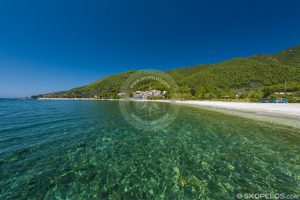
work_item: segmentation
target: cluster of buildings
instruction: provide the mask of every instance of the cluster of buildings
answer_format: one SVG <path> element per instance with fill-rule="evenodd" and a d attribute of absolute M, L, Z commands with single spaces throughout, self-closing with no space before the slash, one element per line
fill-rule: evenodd
<path fill-rule="evenodd" d="M 132 98 L 137 99 L 147 99 L 153 97 L 165 97 L 165 95 L 167 92 L 168 91 L 154 90 L 150 90 L 148 91 L 137 91 L 133 92 L 132 97 Z M 121 92 L 117 94 L 119 95 L 117 96 L 121 97 L 125 97 L 127 93 Z"/>
<path fill-rule="evenodd" d="M 148 91 L 137 91 L 133 92 L 133 96 L 132 97 L 136 99 L 147 99 L 153 97 L 164 97 L 164 96 L 167 92 L 168 91 L 154 90 L 150 90 Z"/>

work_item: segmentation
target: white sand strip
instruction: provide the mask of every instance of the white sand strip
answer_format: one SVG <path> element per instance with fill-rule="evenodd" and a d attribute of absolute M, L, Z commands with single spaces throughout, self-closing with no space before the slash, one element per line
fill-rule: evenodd
<path fill-rule="evenodd" d="M 236 102 L 232 102 L 212 101 L 176 101 L 176 103 L 181 104 L 197 105 L 200 106 L 205 107 L 222 108 L 232 110 L 249 112 L 262 113 L 266 113 L 280 115 L 285 115 L 296 117 L 300 117 L 300 104 L 298 103 L 258 103 Z"/>
<path fill-rule="evenodd" d="M 285 104 L 277 103 L 258 103 L 236 102 L 209 101 L 175 101 L 179 104 L 190 105 L 198 106 L 202 108 L 205 108 L 216 111 L 248 118 L 274 123 L 291 126 L 298 128 L 300 128 L 300 103 L 283 103 Z"/>

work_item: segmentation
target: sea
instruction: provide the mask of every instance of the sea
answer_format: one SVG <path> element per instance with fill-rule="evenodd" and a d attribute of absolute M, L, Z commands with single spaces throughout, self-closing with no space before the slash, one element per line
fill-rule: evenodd
<path fill-rule="evenodd" d="M 260 195 L 279 196 L 300 197 L 300 129 L 225 114 L 182 105 L 176 105 L 160 102 L 135 102 L 103 101 L 0 99 L 0 199 L 139 199 L 244 199 Z"/>

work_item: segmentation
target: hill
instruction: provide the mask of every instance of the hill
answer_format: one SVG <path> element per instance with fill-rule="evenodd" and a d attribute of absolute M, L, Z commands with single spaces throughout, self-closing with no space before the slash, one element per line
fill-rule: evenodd
<path fill-rule="evenodd" d="M 300 79 L 300 46 L 296 46 L 285 50 L 273 55 L 261 54 L 256 55 L 245 58 L 236 58 L 213 64 L 205 64 L 188 67 L 179 68 L 167 71 L 166 72 L 175 80 L 179 87 L 179 91 L 181 98 L 190 99 L 218 99 L 223 98 L 236 99 L 255 100 L 262 97 L 269 97 L 277 92 L 286 93 L 283 95 L 289 95 L 290 101 L 299 101 Z M 121 74 L 112 75 L 85 86 L 78 88 L 71 89 L 70 91 L 53 93 L 35 96 L 36 97 L 81 97 L 112 98 L 118 98 L 118 94 L 122 85 L 134 71 L 129 71 Z M 144 84 L 143 89 L 148 88 Z"/>
<path fill-rule="evenodd" d="M 300 65 L 300 46 L 294 46 L 296 47 L 292 47 L 273 55 L 261 54 L 255 55 L 250 57 L 250 59 L 253 59 L 261 62 L 272 63 L 278 63 L 288 65 Z"/>

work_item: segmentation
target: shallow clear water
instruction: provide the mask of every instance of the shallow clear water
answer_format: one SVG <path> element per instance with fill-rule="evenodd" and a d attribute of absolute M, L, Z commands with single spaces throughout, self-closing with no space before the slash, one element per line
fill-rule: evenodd
<path fill-rule="evenodd" d="M 300 131 L 296 129 L 268 124 L 190 107 L 182 106 L 177 118 L 169 125 L 160 130 L 150 131 L 136 129 L 125 120 L 119 109 L 118 102 L 102 101 L 46 101 L 24 100 L 0 100 L 0 199 L 235 199 L 238 193 L 271 193 L 300 194 Z M 156 107 L 161 106 L 160 113 L 167 107 L 157 102 Z"/>

